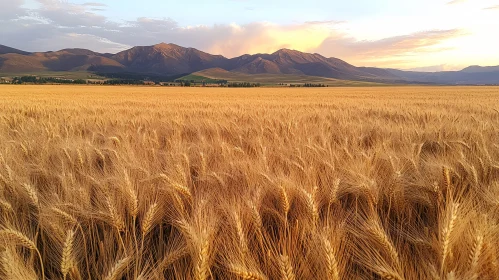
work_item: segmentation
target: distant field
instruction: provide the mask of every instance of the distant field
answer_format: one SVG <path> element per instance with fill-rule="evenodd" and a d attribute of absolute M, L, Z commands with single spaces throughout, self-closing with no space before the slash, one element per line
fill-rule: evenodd
<path fill-rule="evenodd" d="M 499 103 L 499 87 L 368 87 L 346 88 L 197 88 L 82 86 L 16 86 L 0 85 L 0 279 L 188 279 L 499 279 Z"/>
<path fill-rule="evenodd" d="M 280 83 L 291 84 L 302 84 L 306 83 L 321 84 L 332 86 L 375 86 L 384 85 L 386 84 L 379 83 L 356 81 L 340 80 L 331 78 L 327 78 L 303 75 L 294 75 L 272 74 L 246 74 L 226 71 L 222 69 L 210 69 L 202 71 L 196 72 L 184 78 L 190 81 L 189 76 L 194 76 L 196 81 L 200 80 L 204 77 L 208 79 L 217 80 L 227 80 L 230 82 L 241 82 L 260 83 L 266 85 L 275 85 Z"/>

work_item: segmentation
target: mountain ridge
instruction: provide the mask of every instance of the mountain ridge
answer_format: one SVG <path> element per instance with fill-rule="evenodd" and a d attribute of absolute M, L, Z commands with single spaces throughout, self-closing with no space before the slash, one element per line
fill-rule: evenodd
<path fill-rule="evenodd" d="M 247 54 L 232 58 L 227 58 L 221 55 L 215 55 L 192 48 L 188 48 L 169 43 L 161 43 L 151 46 L 138 46 L 113 54 L 95 52 L 87 49 L 75 48 L 46 52 L 28 52 L 0 45 L 0 73 L 12 73 L 50 71 L 88 71 L 106 73 L 123 72 L 172 76 L 187 73 L 192 73 L 214 68 L 218 68 L 229 72 L 253 75 L 287 75 L 312 76 L 345 80 L 390 83 L 409 83 L 413 82 L 422 83 L 449 84 L 499 84 L 499 66 L 470 66 L 458 71 L 450 71 L 430 73 L 371 67 L 358 67 L 338 58 L 332 57 L 326 57 L 317 53 L 307 53 L 286 48 L 280 49 L 272 53 Z"/>

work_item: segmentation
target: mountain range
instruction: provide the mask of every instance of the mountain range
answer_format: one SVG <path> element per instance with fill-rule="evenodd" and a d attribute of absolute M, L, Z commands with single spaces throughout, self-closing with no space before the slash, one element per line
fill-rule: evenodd
<path fill-rule="evenodd" d="M 99 53 L 84 49 L 65 49 L 53 52 L 37 52 L 31 53 L 0 45 L 0 73 L 36 73 L 48 71 L 85 71 L 101 73 L 132 73 L 171 76 L 195 73 L 215 69 L 212 73 L 230 72 L 234 74 L 257 75 L 294 75 L 330 78 L 342 80 L 388 83 L 420 83 L 443 84 L 499 84 L 499 66 L 485 67 L 471 66 L 459 71 L 431 72 L 419 72 L 369 67 L 356 67 L 340 59 L 332 57 L 328 58 L 316 53 L 312 54 L 286 49 L 282 49 L 270 54 L 262 54 L 244 55 L 230 59 L 220 55 L 214 55 L 192 48 L 187 48 L 172 44 L 161 43 L 153 46 L 138 46 L 115 54 Z"/>

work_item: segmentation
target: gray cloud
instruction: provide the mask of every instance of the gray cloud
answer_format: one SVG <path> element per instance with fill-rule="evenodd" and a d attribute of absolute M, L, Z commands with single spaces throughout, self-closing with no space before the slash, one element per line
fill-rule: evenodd
<path fill-rule="evenodd" d="M 26 15 L 26 10 L 21 7 L 24 3 L 24 1 L 22 0 L 0 0 L 0 23 L 3 22 L 13 19 L 17 19 L 18 18 Z"/>
<path fill-rule="evenodd" d="M 130 48 L 132 46 L 116 43 L 108 40 L 94 35 L 89 34 L 67 33 L 54 34 L 51 38 L 38 38 L 33 41 L 33 43 L 38 45 L 42 45 L 51 50 L 59 50 L 63 48 L 79 48 L 90 49 L 105 50 L 105 52 L 114 53 L 120 52 L 121 50 Z"/>
<path fill-rule="evenodd" d="M 52 24 L 63 27 L 92 26 L 106 26 L 108 23 L 106 18 L 91 12 L 87 9 L 92 6 L 84 5 L 77 5 L 55 0 L 37 0 L 41 4 L 41 8 L 34 12 L 39 16 L 47 20 L 51 21 Z"/>

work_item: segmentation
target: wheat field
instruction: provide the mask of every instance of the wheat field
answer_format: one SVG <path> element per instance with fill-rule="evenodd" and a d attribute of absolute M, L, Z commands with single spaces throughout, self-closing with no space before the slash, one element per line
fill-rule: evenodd
<path fill-rule="evenodd" d="M 499 279 L 499 87 L 404 87 L 293 89 L 277 88 L 238 89 L 71 86 L 0 86 L 0 279 L 388 279 Z"/>

